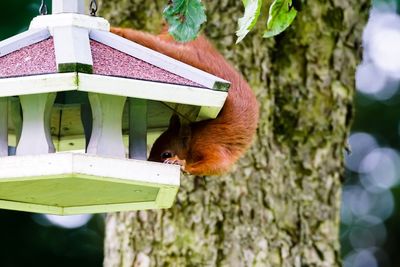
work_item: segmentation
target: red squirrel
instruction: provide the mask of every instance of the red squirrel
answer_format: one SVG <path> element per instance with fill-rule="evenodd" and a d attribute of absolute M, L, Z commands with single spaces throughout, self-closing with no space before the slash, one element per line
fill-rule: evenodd
<path fill-rule="evenodd" d="M 179 164 L 184 172 L 195 175 L 220 175 L 229 171 L 231 167 L 244 153 L 249 147 L 252 142 L 257 126 L 259 114 L 259 105 L 251 88 L 238 71 L 232 67 L 204 36 L 199 36 L 196 40 L 186 43 L 179 43 L 166 33 L 155 35 L 132 29 L 112 28 L 112 32 L 137 43 L 226 80 L 232 83 L 225 103 L 217 118 L 183 125 L 177 115 L 172 115 L 168 129 L 155 141 L 148 160 L 173 164 Z"/>

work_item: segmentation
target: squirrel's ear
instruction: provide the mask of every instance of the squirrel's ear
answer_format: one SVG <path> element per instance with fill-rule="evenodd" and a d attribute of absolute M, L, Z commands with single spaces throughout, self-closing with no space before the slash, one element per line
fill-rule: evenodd
<path fill-rule="evenodd" d="M 188 147 L 191 140 L 191 129 L 189 124 L 185 123 L 183 123 L 180 128 L 179 135 L 179 136 L 182 141 L 182 146 L 186 148 Z"/>
<path fill-rule="evenodd" d="M 169 125 L 168 129 L 171 130 L 179 130 L 181 125 L 180 123 L 180 119 L 178 115 L 177 114 L 173 114 L 170 119 Z"/>

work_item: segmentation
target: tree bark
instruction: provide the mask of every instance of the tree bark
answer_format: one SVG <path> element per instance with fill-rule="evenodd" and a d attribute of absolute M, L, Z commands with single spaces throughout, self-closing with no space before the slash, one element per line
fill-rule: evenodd
<path fill-rule="evenodd" d="M 243 13 L 242 1 L 233 0 L 203 1 L 207 8 L 208 20 L 204 32 L 215 44 L 224 56 L 240 69 L 255 91 L 261 106 L 261 118 L 256 139 L 250 151 L 242 158 L 229 175 L 218 177 L 184 177 L 176 202 L 171 209 L 156 211 L 126 212 L 107 215 L 104 266 L 285 266 L 289 267 L 312 266 L 340 266 L 339 219 L 341 180 L 343 168 L 343 157 L 352 114 L 355 68 L 358 62 L 362 28 L 366 22 L 370 0 L 352 0 L 308 1 L 290 29 L 274 39 L 262 39 L 262 32 L 266 23 L 265 19 L 259 22 L 258 27 L 239 45 L 234 45 L 237 20 Z M 114 25 L 129 27 L 155 32 L 160 30 L 161 16 L 166 0 L 102 0 L 101 11 Z M 264 5 L 262 11 L 265 18 L 269 7 Z"/>

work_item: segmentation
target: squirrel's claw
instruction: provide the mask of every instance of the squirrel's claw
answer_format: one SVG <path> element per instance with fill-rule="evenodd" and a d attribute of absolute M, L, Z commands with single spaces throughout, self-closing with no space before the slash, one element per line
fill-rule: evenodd
<path fill-rule="evenodd" d="M 186 160 L 182 160 L 180 159 L 176 156 L 174 156 L 174 157 L 166 159 L 163 163 L 168 164 L 180 165 L 181 166 L 181 170 L 185 172 Z"/>
<path fill-rule="evenodd" d="M 182 160 L 177 157 L 178 156 L 173 156 L 175 157 L 168 158 L 165 160 L 164 161 L 165 164 L 169 164 L 180 165 L 182 166 L 185 162 L 185 160 Z"/>

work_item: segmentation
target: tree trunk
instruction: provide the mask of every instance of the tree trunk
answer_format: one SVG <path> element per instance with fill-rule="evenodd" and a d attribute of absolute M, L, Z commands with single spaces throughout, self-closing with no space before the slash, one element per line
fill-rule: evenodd
<path fill-rule="evenodd" d="M 204 1 L 208 11 L 208 21 L 204 32 L 217 47 L 244 75 L 255 91 L 261 105 L 261 118 L 256 140 L 251 149 L 229 174 L 221 177 L 201 177 L 185 176 L 175 204 L 167 210 L 116 213 L 107 216 L 104 266 L 285 266 L 289 267 L 312 266 L 340 266 L 339 223 L 340 194 L 346 139 L 352 114 L 352 103 L 354 91 L 354 74 L 361 42 L 361 31 L 366 21 L 370 0 L 334 0 L 326 1 L 308 0 L 289 30 L 274 39 L 262 39 L 262 31 L 266 23 L 267 5 L 263 6 L 264 18 L 256 29 L 239 45 L 234 45 L 237 20 L 243 13 L 242 1 L 234 0 Z M 168 0 L 108 0 L 102 2 L 101 11 L 113 24 L 156 32 L 160 29 L 162 9 Z"/>

